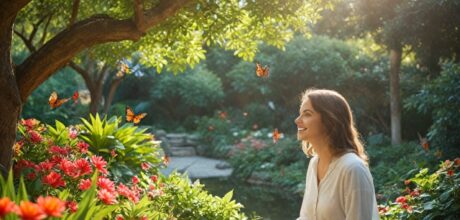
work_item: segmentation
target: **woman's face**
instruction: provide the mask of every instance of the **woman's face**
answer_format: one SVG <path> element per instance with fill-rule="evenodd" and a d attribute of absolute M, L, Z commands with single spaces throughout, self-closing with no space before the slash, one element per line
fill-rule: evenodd
<path fill-rule="evenodd" d="M 297 139 L 303 141 L 313 142 L 317 139 L 323 138 L 325 134 L 324 131 L 325 131 L 321 120 L 321 115 L 313 109 L 312 105 L 309 99 L 305 100 L 301 106 L 299 112 L 299 116 L 295 120 L 298 129 L 297 134 Z"/>

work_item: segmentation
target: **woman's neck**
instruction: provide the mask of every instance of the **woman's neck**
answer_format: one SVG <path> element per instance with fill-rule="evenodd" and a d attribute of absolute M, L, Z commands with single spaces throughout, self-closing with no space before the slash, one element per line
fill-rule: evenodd
<path fill-rule="evenodd" d="M 333 159 L 333 155 L 330 149 L 331 149 L 329 145 L 325 142 L 321 143 L 317 143 L 316 145 L 313 145 L 313 148 L 315 152 L 318 156 L 321 162 L 322 163 L 329 164 L 332 159 Z"/>

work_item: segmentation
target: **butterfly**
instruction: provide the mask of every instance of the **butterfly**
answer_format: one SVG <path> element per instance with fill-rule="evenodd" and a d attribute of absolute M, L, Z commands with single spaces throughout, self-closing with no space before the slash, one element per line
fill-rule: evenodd
<path fill-rule="evenodd" d="M 420 142 L 420 144 L 426 152 L 427 151 L 429 150 L 429 143 L 427 138 L 425 137 L 423 137 L 417 132 L 418 137 Z"/>
<path fill-rule="evenodd" d="M 75 105 L 78 101 L 79 95 L 78 91 L 75 91 L 72 97 L 72 98 L 74 102 Z"/>
<path fill-rule="evenodd" d="M 134 124 L 138 124 L 141 120 L 142 119 L 147 115 L 147 113 L 135 114 L 131 107 L 127 106 L 126 107 L 126 120 L 127 122 L 131 122 L 131 120 Z"/>
<path fill-rule="evenodd" d="M 272 135 L 273 141 L 273 143 L 277 143 L 281 136 L 281 132 L 280 134 L 277 128 L 275 128 Z"/>
<path fill-rule="evenodd" d="M 71 98 L 59 99 L 58 100 L 58 96 L 56 92 L 54 91 L 53 91 L 50 96 L 49 99 L 49 104 L 51 108 L 52 109 L 56 108 L 60 106 L 69 100 Z"/>
<path fill-rule="evenodd" d="M 168 155 L 164 155 L 162 158 L 163 163 L 164 165 L 168 165 L 170 161 L 170 157 Z"/>
<path fill-rule="evenodd" d="M 261 64 L 257 62 L 256 65 L 256 74 L 258 77 L 262 77 L 265 78 L 269 76 L 269 67 L 268 65 L 264 65 L 266 66 L 264 67 L 263 68 Z"/>

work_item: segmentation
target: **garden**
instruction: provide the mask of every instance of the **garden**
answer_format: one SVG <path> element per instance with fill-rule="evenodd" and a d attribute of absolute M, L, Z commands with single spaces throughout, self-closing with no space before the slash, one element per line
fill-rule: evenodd
<path fill-rule="evenodd" d="M 413 0 L 387 1 L 336 0 L 332 1 L 294 0 L 285 1 L 129 0 L 110 1 L 6 0 L 1 3 L 0 24 L 0 171 L 0 219 L 246 219 L 297 219 L 305 187 L 305 178 L 309 159 L 302 151 L 294 119 L 298 116 L 301 94 L 308 88 L 324 88 L 338 91 L 349 101 L 360 137 L 364 143 L 375 188 L 380 219 L 460 219 L 460 4 L 456 1 Z M 225 161 L 232 170 L 231 176 L 211 179 L 193 179 L 180 170 L 164 172 L 175 158 L 174 147 L 162 138 L 164 133 L 189 134 L 196 138 L 197 146 L 192 148 L 197 156 Z"/>

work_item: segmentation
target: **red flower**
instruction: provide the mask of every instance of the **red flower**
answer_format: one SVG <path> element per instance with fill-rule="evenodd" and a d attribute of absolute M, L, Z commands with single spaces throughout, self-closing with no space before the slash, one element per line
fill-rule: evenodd
<path fill-rule="evenodd" d="M 76 166 L 79 171 L 80 175 L 92 174 L 92 169 L 89 163 L 86 159 L 82 158 L 80 158 L 74 162 L 75 167 Z"/>
<path fill-rule="evenodd" d="M 105 167 L 107 163 L 101 156 L 93 156 L 92 155 L 91 160 L 93 164 L 96 168 L 98 170 L 102 173 L 105 174 L 107 174 L 107 169 L 106 171 Z"/>
<path fill-rule="evenodd" d="M 49 196 L 45 197 L 40 196 L 37 200 L 37 203 L 46 214 L 48 216 L 57 217 L 61 217 L 63 212 L 65 211 L 65 202 L 62 201 L 58 198 Z"/>
<path fill-rule="evenodd" d="M 147 162 L 143 162 L 142 164 L 141 162 L 141 167 L 143 170 L 147 170 L 151 167 L 150 166 Z"/>
<path fill-rule="evenodd" d="M 111 155 L 114 159 L 117 155 L 117 154 L 115 150 L 113 150 L 115 149 L 111 150 Z"/>
<path fill-rule="evenodd" d="M 88 152 L 89 143 L 88 145 L 86 142 L 81 141 L 77 143 L 77 146 L 82 154 L 84 154 Z"/>
<path fill-rule="evenodd" d="M 139 183 L 140 182 L 138 177 L 137 176 L 133 176 L 132 179 L 133 184 L 135 185 Z"/>
<path fill-rule="evenodd" d="M 29 130 L 33 129 L 34 126 L 39 124 L 38 120 L 32 118 L 30 119 L 25 119 L 27 120 L 22 119 L 21 122 L 21 124 L 25 126 L 27 130 Z"/>
<path fill-rule="evenodd" d="M 455 158 L 454 162 L 456 166 L 457 165 L 460 165 L 460 158 Z"/>
<path fill-rule="evenodd" d="M 44 161 L 39 163 L 40 170 L 46 172 L 44 171 L 48 171 L 52 169 L 55 165 L 53 162 Z"/>
<path fill-rule="evenodd" d="M 36 176 L 36 173 L 34 172 L 32 172 L 28 174 L 27 173 L 26 178 L 29 180 L 35 180 Z"/>
<path fill-rule="evenodd" d="M 97 181 L 97 186 L 110 192 L 115 192 L 115 188 L 114 181 L 113 183 L 110 179 L 103 177 L 99 177 Z"/>
<path fill-rule="evenodd" d="M 405 185 L 409 185 L 411 182 L 411 180 L 405 180 L 404 183 Z"/>
<path fill-rule="evenodd" d="M 124 220 L 123 216 L 119 215 L 117 215 L 115 220 Z"/>
<path fill-rule="evenodd" d="M 401 203 L 401 207 L 410 213 L 412 213 L 413 209 L 412 206 L 411 206 L 406 203 L 402 204 Z"/>
<path fill-rule="evenodd" d="M 7 197 L 3 198 L 0 198 L 0 219 L 3 219 L 3 217 L 10 213 L 17 213 L 18 211 L 18 206 Z"/>
<path fill-rule="evenodd" d="M 62 179 L 61 175 L 53 171 L 48 174 L 49 175 L 44 176 L 42 180 L 44 184 L 47 184 L 53 187 L 53 188 L 57 188 L 61 186 L 63 187 L 67 185 L 66 184 Z"/>
<path fill-rule="evenodd" d="M 158 180 L 158 176 L 157 175 L 153 175 L 150 177 L 153 182 L 156 183 Z"/>
<path fill-rule="evenodd" d="M 407 202 L 407 201 L 406 197 L 402 196 L 401 196 L 397 198 L 396 201 L 398 203 L 402 203 L 400 204 L 405 203 Z"/>
<path fill-rule="evenodd" d="M 142 220 L 147 220 L 149 219 L 145 216 L 143 216 L 139 219 Z"/>
<path fill-rule="evenodd" d="M 378 206 L 378 208 L 379 214 L 383 214 L 387 212 L 388 212 L 389 208 L 388 206 Z"/>
<path fill-rule="evenodd" d="M 76 212 L 78 208 L 78 204 L 74 201 L 67 201 L 66 204 L 66 206 L 70 211 L 72 213 Z"/>
<path fill-rule="evenodd" d="M 92 183 L 90 179 L 81 179 L 79 184 L 78 186 L 80 190 L 84 191 L 90 188 Z"/>
<path fill-rule="evenodd" d="M 139 198 L 137 194 L 132 190 L 131 190 L 126 186 L 121 183 L 120 183 L 117 189 L 118 194 L 123 196 L 127 198 L 131 201 L 135 203 L 137 203 L 139 200 Z"/>
<path fill-rule="evenodd" d="M 28 133 L 29 136 L 32 143 L 39 143 L 43 140 L 42 139 L 41 135 L 37 132 L 33 130 L 29 130 Z"/>
<path fill-rule="evenodd" d="M 63 155 L 65 156 L 69 154 L 69 149 L 67 148 L 65 148 L 57 146 L 51 146 L 48 151 L 50 152 L 48 153 L 59 155 Z"/>
<path fill-rule="evenodd" d="M 78 132 L 76 128 L 72 127 L 70 127 L 69 130 L 69 137 L 70 139 L 74 139 L 77 138 L 78 134 Z"/>
<path fill-rule="evenodd" d="M 413 189 L 415 190 L 410 193 L 410 194 L 412 197 L 416 197 L 420 195 L 420 191 L 417 189 Z"/>
<path fill-rule="evenodd" d="M 105 189 L 100 189 L 98 193 L 98 198 L 104 203 L 108 205 L 114 204 L 117 203 L 116 198 L 117 194 L 113 192 L 109 192 L 109 191 Z"/>
<path fill-rule="evenodd" d="M 447 175 L 450 177 L 454 175 L 454 170 L 450 169 L 447 171 Z"/>
<path fill-rule="evenodd" d="M 66 175 L 71 177 L 75 179 L 79 177 L 79 173 L 77 167 L 70 161 L 66 159 L 62 159 L 60 164 L 60 168 Z"/>
<path fill-rule="evenodd" d="M 22 217 L 20 218 L 23 220 L 40 220 L 46 218 L 46 214 L 45 214 L 40 206 L 36 204 L 29 201 L 21 201 L 20 205 L 19 206 L 19 211 L 18 215 Z"/>

